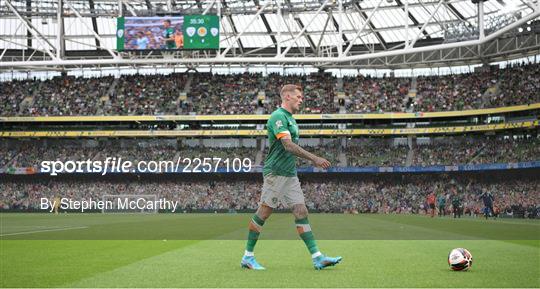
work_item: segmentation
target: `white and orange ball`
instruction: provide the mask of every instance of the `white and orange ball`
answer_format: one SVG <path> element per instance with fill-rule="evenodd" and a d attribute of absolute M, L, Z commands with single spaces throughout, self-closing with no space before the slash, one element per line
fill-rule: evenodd
<path fill-rule="evenodd" d="M 458 271 L 465 271 L 472 267 L 473 260 L 472 255 L 467 249 L 461 248 L 456 248 L 451 251 L 448 256 L 448 263 L 449 265 L 451 270 Z"/>

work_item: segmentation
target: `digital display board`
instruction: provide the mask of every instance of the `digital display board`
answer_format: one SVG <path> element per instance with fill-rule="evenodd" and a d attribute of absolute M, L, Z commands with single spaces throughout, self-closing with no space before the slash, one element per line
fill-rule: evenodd
<path fill-rule="evenodd" d="M 185 23 L 184 28 L 184 33 L 185 37 L 184 46 L 185 49 L 219 49 L 219 17 L 216 15 L 186 15 L 184 21 Z"/>
<path fill-rule="evenodd" d="M 186 15 L 184 16 L 148 17 L 120 17 L 117 21 L 117 51 L 150 50 L 207 49 L 219 49 L 219 17 L 216 15 Z"/>

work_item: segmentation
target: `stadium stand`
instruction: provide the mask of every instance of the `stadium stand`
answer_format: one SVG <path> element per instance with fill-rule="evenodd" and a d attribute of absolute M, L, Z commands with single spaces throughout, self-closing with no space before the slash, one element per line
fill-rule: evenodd
<path fill-rule="evenodd" d="M 366 166 L 419 166 L 442 165 L 506 163 L 533 161 L 540 160 L 540 139 L 536 137 L 447 137 L 436 137 L 427 142 L 419 142 L 413 149 L 404 144 L 393 145 L 393 139 L 370 138 L 358 139 L 343 148 L 336 142 L 321 146 L 305 147 L 310 151 L 327 158 L 335 166 L 361 167 Z M 170 160 L 175 161 L 179 158 L 192 158 L 215 157 L 224 159 L 230 157 L 251 159 L 254 165 L 262 165 L 262 158 L 258 163 L 254 161 L 259 151 L 256 147 L 183 147 L 177 148 L 175 142 L 141 140 L 127 144 L 117 141 L 105 140 L 100 142 L 95 140 L 81 140 L 33 141 L 15 141 L 6 142 L 5 146 L 0 146 L 0 151 L 3 157 L 0 161 L 0 168 L 11 167 L 23 167 L 38 166 L 42 160 L 56 160 L 67 161 L 104 159 L 106 157 L 114 157 L 132 161 L 148 160 L 163 161 Z M 300 159 L 298 165 L 302 167 L 313 166 L 308 162 Z M 262 156 L 266 156 L 267 150 L 266 146 L 262 152 Z M 411 154 L 411 161 L 407 164 L 407 158 Z"/>
<path fill-rule="evenodd" d="M 501 163 L 518 162 L 536 160 L 540 159 L 540 142 L 538 138 L 518 138 L 514 139 L 506 138 L 455 137 L 453 138 L 440 138 L 427 145 L 419 145 L 414 151 L 414 165 L 433 165 L 476 164 Z"/>
<path fill-rule="evenodd" d="M 477 108 L 510 106 L 516 104 L 528 104 L 539 101 L 540 79 L 540 65 L 517 65 L 510 68 L 498 70 L 491 70 L 487 72 L 478 72 L 466 74 L 461 74 L 438 77 L 422 77 L 418 78 L 418 90 L 417 99 L 418 110 L 423 111 L 441 111 L 464 110 Z"/>
<path fill-rule="evenodd" d="M 517 65 L 504 69 L 492 69 L 486 72 L 440 76 L 419 77 L 414 79 L 389 77 L 375 78 L 367 76 L 345 77 L 340 80 L 328 73 L 318 73 L 307 75 L 290 75 L 251 73 L 225 75 L 205 73 L 177 73 L 169 75 L 124 75 L 117 79 L 110 77 L 91 78 L 59 77 L 43 81 L 30 80 L 3 82 L 0 89 L 1 116 L 49 116 L 72 115 L 112 115 L 215 114 L 246 114 L 269 113 L 279 104 L 278 87 L 285 83 L 298 83 L 304 87 L 305 97 L 301 113 L 338 113 L 341 109 L 336 97 L 341 91 L 345 96 L 344 112 L 356 113 L 375 112 L 404 112 L 408 110 L 426 112 L 477 109 L 536 103 L 540 103 L 540 63 Z M 416 96 L 408 94 L 413 82 L 416 82 Z M 266 96 L 264 102 L 259 105 L 258 98 L 261 93 Z M 181 98 L 183 92 L 186 96 L 185 100 Z"/>
<path fill-rule="evenodd" d="M 346 180 L 302 181 L 303 190 L 306 197 L 307 205 L 310 210 L 321 212 L 420 214 L 426 213 L 425 197 L 433 191 L 447 199 L 445 211 L 450 215 L 451 207 L 450 187 L 455 185 L 463 201 L 463 213 L 470 216 L 480 216 L 483 206 L 479 196 L 484 188 L 494 195 L 499 213 L 514 217 L 537 217 L 540 212 L 540 182 L 536 180 L 505 180 L 501 182 L 487 183 L 481 180 L 469 179 L 448 180 L 429 176 L 410 177 L 407 181 L 378 179 L 374 180 Z M 27 182 L 5 182 L 0 207 L 4 210 L 27 210 L 38 209 L 40 197 L 51 198 L 60 193 L 69 198 L 86 199 L 101 199 L 104 194 L 113 194 L 154 195 L 171 200 L 179 200 L 182 212 L 217 210 L 223 211 L 234 210 L 256 210 L 262 184 L 258 181 L 200 181 L 186 182 L 164 181 L 141 181 L 137 182 L 123 181 L 42 180 Z"/>

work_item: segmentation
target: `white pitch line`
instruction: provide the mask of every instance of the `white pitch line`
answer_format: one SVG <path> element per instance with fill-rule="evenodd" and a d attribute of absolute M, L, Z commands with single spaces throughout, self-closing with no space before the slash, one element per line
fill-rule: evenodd
<path fill-rule="evenodd" d="M 78 229 L 85 229 L 89 227 L 85 226 L 82 226 L 80 227 L 68 227 L 52 229 L 39 230 L 31 231 L 19 232 L 3 234 L 0 234 L 0 237 L 7 236 L 17 235 L 28 234 L 39 233 L 43 232 L 60 231 Z"/>

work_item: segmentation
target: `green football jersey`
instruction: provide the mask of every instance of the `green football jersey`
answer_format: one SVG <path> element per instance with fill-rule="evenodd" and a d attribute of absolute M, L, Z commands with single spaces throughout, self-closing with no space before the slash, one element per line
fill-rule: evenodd
<path fill-rule="evenodd" d="M 173 38 L 175 33 L 175 28 L 173 27 L 167 27 L 163 32 L 163 37 L 167 39 L 169 38 Z M 166 49 L 177 49 L 176 44 L 174 40 L 167 40 L 165 41 L 166 47 Z"/>
<path fill-rule="evenodd" d="M 298 144 L 299 136 L 299 132 L 297 124 L 291 113 L 283 108 L 279 108 L 272 113 L 267 123 L 267 133 L 269 141 L 269 152 L 265 159 L 263 171 L 263 175 L 271 174 L 276 175 L 292 177 L 297 175 L 296 166 L 296 156 L 285 150 L 284 146 L 279 139 L 284 135 L 289 134 L 292 140 L 295 144 Z"/>

